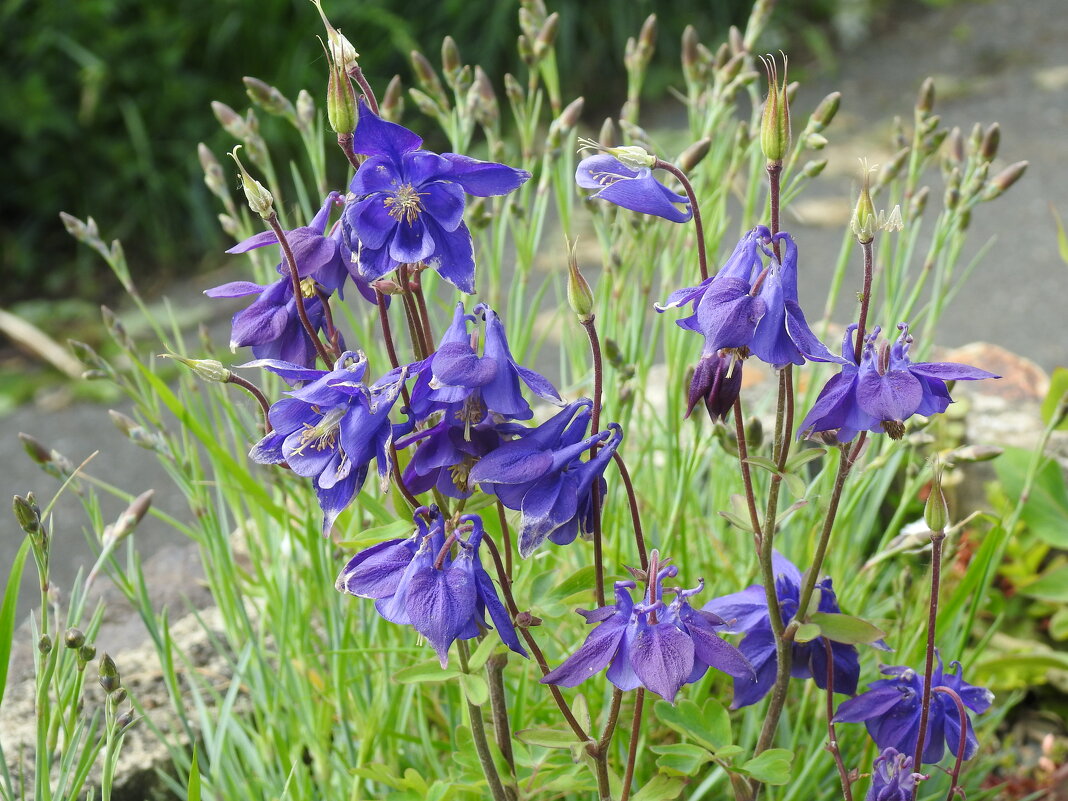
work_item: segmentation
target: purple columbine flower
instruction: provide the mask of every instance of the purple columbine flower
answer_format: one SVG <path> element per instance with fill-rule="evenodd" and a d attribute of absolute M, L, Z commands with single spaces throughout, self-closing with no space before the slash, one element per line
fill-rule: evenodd
<path fill-rule="evenodd" d="M 573 542 L 580 532 L 591 533 L 592 527 L 594 481 L 600 483 L 602 504 L 604 497 L 603 472 L 622 439 L 622 429 L 612 422 L 607 429 L 585 438 L 590 419 L 591 400 L 583 399 L 569 405 L 540 426 L 522 431 L 516 439 L 506 442 L 482 458 L 470 472 L 469 483 L 482 485 L 483 491 L 495 493 L 505 507 L 522 512 L 519 536 L 519 552 L 524 558 L 528 557 L 547 539 L 561 546 Z M 581 455 L 596 445 L 601 447 L 591 459 L 582 462 Z"/>
<path fill-rule="evenodd" d="M 342 217 L 352 250 L 357 253 L 360 272 L 367 281 L 377 280 L 401 264 L 426 263 L 463 292 L 474 293 L 474 269 L 472 235 L 463 220 L 465 193 L 477 196 L 507 195 L 531 177 L 526 171 L 449 152 L 440 155 L 421 149 L 422 139 L 412 131 L 376 116 L 361 100 L 353 144 L 355 152 L 369 156 L 358 169 L 349 187 L 356 198 L 347 205 Z"/>
<path fill-rule="evenodd" d="M 879 756 L 873 761 L 872 782 L 864 801 L 912 801 L 915 785 L 925 776 L 912 771 L 912 757 L 901 753 L 891 747 L 882 750 Z"/>
<path fill-rule="evenodd" d="M 740 393 L 742 382 L 742 362 L 720 352 L 702 356 L 695 369 L 689 392 L 687 408 L 685 416 L 688 418 L 698 403 L 703 402 L 711 421 L 725 421 Z"/>
<path fill-rule="evenodd" d="M 893 677 L 870 682 L 868 691 L 841 704 L 834 718 L 835 722 L 865 722 L 870 736 L 880 749 L 893 748 L 905 754 L 915 754 L 919 733 L 924 682 L 924 675 L 904 666 L 882 666 L 881 673 Z M 961 743 L 961 729 L 959 712 L 953 700 L 945 694 L 932 691 L 927 728 L 921 762 L 925 764 L 936 764 L 942 759 L 946 746 L 955 755 Z M 957 669 L 951 674 L 944 674 L 940 655 L 932 677 L 932 689 L 943 685 L 956 692 L 967 708 L 979 715 L 989 709 L 994 697 L 989 690 L 963 682 L 960 662 L 950 663 Z M 971 759 L 979 747 L 969 718 L 965 738 L 964 759 Z"/>
<path fill-rule="evenodd" d="M 498 596 L 492 580 L 481 563 L 478 552 L 484 533 L 482 521 L 476 514 L 460 517 L 461 526 L 468 525 L 471 531 L 466 540 L 453 533 L 446 537 L 444 521 L 435 507 L 421 507 L 415 514 L 416 531 L 410 538 L 387 541 L 364 550 L 352 558 L 338 576 L 335 587 L 341 592 L 375 600 L 375 608 L 384 619 L 397 624 L 410 625 L 428 640 L 437 653 L 443 668 L 447 666 L 449 648 L 455 639 L 472 639 L 489 627 L 484 616 L 488 613 L 503 642 L 520 655 L 527 656 L 508 613 Z M 451 549 L 455 543 L 459 551 L 454 558 Z"/>
<path fill-rule="evenodd" d="M 210 297 L 234 298 L 255 294 L 260 295 L 253 303 L 233 316 L 230 346 L 233 351 L 239 347 L 250 346 L 256 359 L 275 360 L 308 368 L 315 366 L 317 352 L 299 317 L 290 276 L 284 276 L 274 283 L 264 286 L 245 281 L 232 282 L 204 291 Z M 313 328 L 317 331 L 324 329 L 325 313 L 319 297 L 304 297 L 305 310 Z"/>
<path fill-rule="evenodd" d="M 693 215 L 687 198 L 670 190 L 654 177 L 650 168 L 642 166 L 631 167 L 606 152 L 583 158 L 576 170 L 576 182 L 581 188 L 597 190 L 590 198 L 605 200 L 623 208 L 681 223 L 687 222 Z M 677 204 L 685 207 L 680 209 Z"/>
<path fill-rule="evenodd" d="M 676 322 L 680 327 L 702 334 L 705 339 L 703 358 L 708 358 L 726 351 L 744 358 L 751 353 L 763 361 L 778 368 L 790 363 L 802 365 L 806 358 L 815 361 L 837 361 L 810 329 L 798 301 L 797 284 L 797 248 L 791 236 L 783 231 L 772 236 L 768 228 L 758 225 L 744 236 L 720 271 L 697 286 L 676 291 L 662 304 L 654 304 L 657 312 L 692 304 L 692 314 Z M 780 264 L 769 245 L 781 243 L 785 252 Z"/>
<path fill-rule="evenodd" d="M 881 328 L 877 327 L 866 337 L 859 366 L 854 357 L 854 336 L 857 326 L 851 324 L 843 339 L 842 358 L 833 360 L 842 365 L 842 371 L 828 381 L 799 428 L 799 437 L 825 431 L 836 431 L 838 442 L 850 442 L 860 430 L 884 433 L 898 440 L 904 433 L 904 421 L 916 413 L 925 417 L 944 412 L 952 401 L 945 382 L 960 380 L 977 380 L 1000 377 L 985 370 L 957 363 L 911 363 L 907 352 L 913 340 L 908 333 L 908 325 L 902 322 L 898 327 L 901 332 L 897 342 L 878 341 Z"/>
<path fill-rule="evenodd" d="M 616 582 L 615 587 L 616 603 L 593 610 L 578 610 L 588 622 L 598 624 L 574 653 L 542 679 L 542 683 L 573 687 L 607 667 L 607 679 L 623 691 L 644 687 L 673 703 L 682 685 L 699 681 L 710 666 L 732 676 L 737 681 L 752 681 L 753 669 L 740 651 L 719 637 L 714 628 L 724 622 L 714 615 L 692 608 L 688 599 L 703 589 L 703 581 L 694 589 L 673 588 L 665 591 L 676 595 L 669 605 L 662 600 L 664 579 L 677 575 L 677 567 L 668 566 L 657 571 L 657 597 L 650 602 L 634 603 L 629 591 L 637 585 L 632 581 Z"/>
<path fill-rule="evenodd" d="M 250 362 L 244 367 L 263 367 L 291 382 L 307 382 L 271 406 L 268 417 L 273 429 L 251 449 L 250 457 L 262 464 L 286 463 L 298 475 L 314 478 L 317 498 L 324 515 L 322 529 L 325 536 L 342 510 L 349 505 L 366 480 L 371 459 L 375 459 L 383 488 L 388 484 L 391 468 L 389 446 L 395 434 L 403 431 L 404 427 L 391 425 L 389 415 L 406 377 L 406 367 L 396 368 L 371 386 L 365 385 L 366 358 L 360 353 L 344 352 L 331 371 L 304 368 L 300 365 L 267 359 Z"/>
<path fill-rule="evenodd" d="M 429 428 L 416 431 L 397 440 L 396 445 L 399 450 L 414 444 L 418 445 L 403 473 L 404 484 L 413 494 L 417 495 L 435 488 L 448 497 L 467 498 L 474 492 L 474 484 L 468 480 L 471 469 L 478 460 L 498 447 L 502 441 L 500 427 L 482 407 L 477 413 L 483 417 L 473 423 L 466 415 L 475 407 L 465 404 L 455 411 L 445 411 L 438 422 Z"/>
<path fill-rule="evenodd" d="M 766 696 L 774 684 L 777 670 L 777 656 L 764 585 L 753 585 L 741 591 L 714 599 L 705 604 L 703 609 L 727 621 L 726 633 L 746 633 L 739 647 L 756 671 L 756 682 L 736 682 L 733 707 L 740 708 L 756 703 Z M 827 665 L 824 638 L 820 637 L 806 643 L 793 643 L 791 676 L 795 678 L 813 678 L 819 689 L 827 689 Z M 775 550 L 773 558 L 776 592 L 784 625 L 796 614 L 800 600 L 802 577 L 797 567 Z M 860 671 L 858 653 L 854 646 L 831 641 L 831 649 L 834 661 L 834 692 L 850 695 L 855 693 Z M 820 591 L 818 612 L 841 613 L 829 577 L 816 585 Z M 888 650 L 881 642 L 876 646 Z"/>

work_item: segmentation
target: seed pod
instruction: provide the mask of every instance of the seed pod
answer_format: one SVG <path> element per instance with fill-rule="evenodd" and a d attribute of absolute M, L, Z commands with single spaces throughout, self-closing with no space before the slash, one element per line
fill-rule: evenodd
<path fill-rule="evenodd" d="M 273 213 L 273 196 L 262 184 L 251 177 L 238 158 L 237 153 L 241 146 L 239 144 L 229 155 L 233 158 L 239 169 L 242 182 L 242 186 L 249 207 L 263 219 L 269 219 Z"/>
<path fill-rule="evenodd" d="M 577 261 L 575 242 L 568 242 L 568 271 L 567 294 L 569 306 L 576 315 L 581 323 L 585 324 L 594 321 L 594 298 L 591 288 L 579 269 Z"/>
<path fill-rule="evenodd" d="M 109 695 L 117 690 L 121 685 L 120 675 L 116 665 L 110 655 L 105 652 L 99 662 L 99 681 L 100 685 L 104 690 Z"/>
<path fill-rule="evenodd" d="M 925 522 L 932 533 L 943 533 L 949 522 L 949 514 L 948 505 L 941 488 L 942 478 L 942 471 L 941 466 L 936 466 L 929 494 L 924 507 L 924 518 Z"/>
<path fill-rule="evenodd" d="M 710 137 L 705 137 L 692 144 L 683 151 L 676 161 L 677 166 L 685 173 L 692 171 L 708 154 L 712 141 Z"/>
<path fill-rule="evenodd" d="M 765 60 L 769 89 L 762 116 L 760 136 L 761 147 L 766 159 L 770 163 L 780 163 L 789 150 L 791 141 L 791 131 L 789 101 L 787 94 L 785 70 L 781 86 L 778 80 L 777 66 L 773 60 Z"/>
<path fill-rule="evenodd" d="M 79 649 L 85 644 L 85 636 L 83 632 L 77 628 L 71 627 L 66 630 L 64 637 L 64 641 L 65 647 L 72 649 Z"/>
<path fill-rule="evenodd" d="M 48 634 L 42 634 L 38 641 L 37 647 L 39 652 L 43 655 L 47 656 L 51 651 L 53 646 L 51 638 Z"/>

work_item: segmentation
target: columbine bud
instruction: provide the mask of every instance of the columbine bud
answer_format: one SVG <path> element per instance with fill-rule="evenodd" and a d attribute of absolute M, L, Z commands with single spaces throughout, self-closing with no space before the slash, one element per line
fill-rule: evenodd
<path fill-rule="evenodd" d="M 268 84 L 263 81 L 251 76 L 244 76 L 243 81 L 246 88 L 246 92 L 251 100 L 270 114 L 283 117 L 292 121 L 296 119 L 296 112 L 292 103 L 275 87 Z"/>
<path fill-rule="evenodd" d="M 946 157 L 951 167 L 963 164 L 965 156 L 963 136 L 960 127 L 954 127 L 951 131 L 947 139 L 946 146 Z"/>
<path fill-rule="evenodd" d="M 933 78 L 927 77 L 923 82 L 919 91 L 915 109 L 921 114 L 928 114 L 933 108 L 935 100 L 935 91 Z"/>
<path fill-rule="evenodd" d="M 930 187 L 925 185 L 916 192 L 909 203 L 908 214 L 909 220 L 921 217 L 926 207 L 930 192 Z"/>
<path fill-rule="evenodd" d="M 697 50 L 699 39 L 695 28 L 691 25 L 687 25 L 682 34 L 681 59 L 684 75 L 686 82 L 691 84 L 700 82 L 700 67 Z"/>
<path fill-rule="evenodd" d="M 494 128 L 498 123 L 500 115 L 498 99 L 489 78 L 480 66 L 476 66 L 472 85 L 469 91 L 469 100 L 475 120 L 480 124 L 488 128 Z"/>
<path fill-rule="evenodd" d="M 686 415 L 687 419 L 699 402 L 703 402 L 710 418 L 713 422 L 726 420 L 741 389 L 742 374 L 741 363 L 737 362 L 732 365 L 731 358 L 724 358 L 716 354 L 702 358 L 694 370 L 688 394 Z"/>
<path fill-rule="evenodd" d="M 273 214 L 273 196 L 262 184 L 251 177 L 237 156 L 237 151 L 241 148 L 240 144 L 229 153 L 239 168 L 244 193 L 250 209 L 266 220 Z"/>
<path fill-rule="evenodd" d="M 204 143 L 198 143 L 198 157 L 204 173 L 204 181 L 212 194 L 223 199 L 227 194 L 224 173 L 220 164 L 214 155 Z"/>
<path fill-rule="evenodd" d="M 1002 194 L 1021 178 L 1029 165 L 1028 161 L 1019 161 L 1007 167 L 991 179 L 981 197 L 985 201 L 994 199 Z"/>
<path fill-rule="evenodd" d="M 106 328 L 113 339 L 120 347 L 127 351 L 132 351 L 134 347 L 133 341 L 125 327 L 115 312 L 105 305 L 101 305 L 101 310 L 102 318 Z"/>
<path fill-rule="evenodd" d="M 42 634 L 38 641 L 37 647 L 39 652 L 43 655 L 47 655 L 51 652 L 53 645 L 51 638 L 48 634 Z"/>
<path fill-rule="evenodd" d="M 617 140 L 615 124 L 611 117 L 606 117 L 601 127 L 598 138 L 598 142 L 602 148 L 607 149 L 615 146 Z"/>
<path fill-rule="evenodd" d="M 821 150 L 827 145 L 828 141 L 822 134 L 816 133 L 810 133 L 805 136 L 803 140 L 803 146 L 809 149 L 816 150 Z"/>
<path fill-rule="evenodd" d="M 77 628 L 71 627 L 66 630 L 64 637 L 64 641 L 65 647 L 72 649 L 79 649 L 85 644 L 85 636 L 83 632 Z"/>
<path fill-rule="evenodd" d="M 566 106 L 559 116 L 550 125 L 546 140 L 546 150 L 553 151 L 560 147 L 563 137 L 573 130 L 581 115 L 585 102 L 583 97 L 579 97 Z"/>
<path fill-rule="evenodd" d="M 314 100 L 311 94 L 307 90 L 301 89 L 298 95 L 296 103 L 296 122 L 299 129 L 303 131 L 309 130 L 315 122 L 316 113 Z"/>
<path fill-rule="evenodd" d="M 810 160 L 806 162 L 802 169 L 802 174 L 809 178 L 814 178 L 821 174 L 828 164 L 828 159 L 821 159 L 819 160 Z"/>
<path fill-rule="evenodd" d="M 211 108 L 216 118 L 225 131 L 235 138 L 242 140 L 246 139 L 248 135 L 248 131 L 246 121 L 233 108 L 219 101 L 211 101 Z"/>
<path fill-rule="evenodd" d="M 777 65 L 773 59 L 769 58 L 763 61 L 768 75 L 769 89 L 762 117 L 760 138 L 762 151 L 769 163 L 780 163 L 790 148 L 791 138 L 791 124 L 785 71 L 786 65 L 784 60 L 784 74 L 782 84 L 778 81 Z"/>
<path fill-rule="evenodd" d="M 13 498 L 13 512 L 20 526 L 25 533 L 32 537 L 38 537 L 41 531 L 41 522 L 39 513 L 29 499 L 16 495 Z"/>
<path fill-rule="evenodd" d="M 676 161 L 676 165 L 685 173 L 692 171 L 708 154 L 712 141 L 710 137 L 705 137 L 687 147 Z"/>
<path fill-rule="evenodd" d="M 877 215 L 870 195 L 869 182 L 870 172 L 865 166 L 862 186 L 850 225 L 851 230 L 860 244 L 867 244 L 873 241 L 877 225 Z"/>
<path fill-rule="evenodd" d="M 120 676 L 115 663 L 111 657 L 105 652 L 99 662 L 99 681 L 100 685 L 104 690 L 109 695 L 119 689 L 121 685 Z"/>
<path fill-rule="evenodd" d="M 48 449 L 38 440 L 30 435 L 23 433 L 19 433 L 18 436 L 23 445 L 24 449 L 31 459 L 33 461 L 40 466 L 44 466 L 52 461 L 52 456 Z"/>
<path fill-rule="evenodd" d="M 949 518 L 948 506 L 942 490 L 942 465 L 936 465 L 929 494 L 924 507 L 924 520 L 931 532 L 936 534 L 943 533 L 948 524 Z"/>
<path fill-rule="evenodd" d="M 554 12 L 545 19 L 545 21 L 533 42 L 533 56 L 536 61 L 542 60 L 552 48 L 555 42 L 559 27 L 559 12 Z"/>
<path fill-rule="evenodd" d="M 504 83 L 506 95 L 513 106 L 519 106 L 525 101 L 525 94 L 522 86 L 516 78 L 510 73 L 506 73 L 504 77 Z"/>
<path fill-rule="evenodd" d="M 390 81 L 379 104 L 380 116 L 387 121 L 398 122 L 403 114 L 404 107 L 403 84 L 399 75 L 395 75 Z"/>
<path fill-rule="evenodd" d="M 841 100 L 841 92 L 832 92 L 823 99 L 812 114 L 808 126 L 811 131 L 818 133 L 827 127 L 836 115 L 839 109 Z"/>
<path fill-rule="evenodd" d="M 572 310 L 577 316 L 580 322 L 584 324 L 591 322 L 594 318 L 593 310 L 594 306 L 594 296 L 588 283 L 580 271 L 577 263 L 576 246 L 574 242 L 568 242 L 568 271 L 567 294 L 568 302 Z"/>
<path fill-rule="evenodd" d="M 228 382 L 233 373 L 220 362 L 215 360 L 199 360 L 182 357 L 171 353 L 161 354 L 161 357 L 172 359 L 184 365 L 200 378 L 207 381 L 223 383 Z"/>
<path fill-rule="evenodd" d="M 329 125 L 335 133 L 346 135 L 351 134 L 355 128 L 357 115 L 357 100 L 348 74 L 340 63 L 334 61 L 328 55 L 329 71 L 327 94 L 327 113 Z"/>
<path fill-rule="evenodd" d="M 456 85 L 456 80 L 464 66 L 462 60 L 458 47 L 453 37 L 446 35 L 442 43 L 441 58 L 443 73 L 447 82 L 455 89 Z"/>
<path fill-rule="evenodd" d="M 448 98 L 443 86 L 435 70 L 427 58 L 420 51 L 414 50 L 410 54 L 413 70 L 420 87 L 442 108 L 447 110 L 449 106 Z"/>
<path fill-rule="evenodd" d="M 150 489 L 135 498 L 127 508 L 118 518 L 115 523 L 106 527 L 102 534 L 102 540 L 105 547 L 115 544 L 131 534 L 150 508 L 155 491 Z"/>

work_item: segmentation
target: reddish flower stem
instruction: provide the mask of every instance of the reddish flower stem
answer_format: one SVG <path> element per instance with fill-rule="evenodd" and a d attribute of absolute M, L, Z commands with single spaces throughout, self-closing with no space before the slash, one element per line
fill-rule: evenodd
<path fill-rule="evenodd" d="M 950 697 L 956 705 L 959 717 L 960 737 L 954 766 L 951 777 L 951 786 L 945 801 L 951 801 L 959 788 L 959 779 L 967 741 L 966 736 L 968 728 L 968 720 L 966 708 L 959 694 L 950 688 L 945 686 L 934 687 L 934 692 L 942 693 Z M 918 763 L 914 763 L 914 771 L 917 767 Z"/>
<path fill-rule="evenodd" d="M 304 329 L 314 345 L 317 353 L 328 370 L 332 367 L 332 361 L 329 354 L 319 338 L 307 315 L 296 259 L 283 229 L 278 220 L 277 213 L 272 211 L 270 215 L 266 220 L 277 238 L 287 263 L 298 314 Z"/>
<path fill-rule="evenodd" d="M 830 640 L 824 637 L 822 639 L 825 650 L 827 662 L 827 679 L 826 704 L 827 726 L 829 739 L 827 747 L 834 759 L 839 774 L 844 796 L 844 801 L 853 801 L 851 783 L 840 750 L 833 721 L 834 713 L 834 703 L 833 699 L 834 687 L 834 667 L 833 652 Z"/>
<path fill-rule="evenodd" d="M 709 276 L 709 270 L 705 242 L 704 229 L 700 210 L 693 187 L 688 178 L 682 170 L 669 162 L 657 159 L 653 167 L 666 170 L 679 180 L 682 185 L 691 207 L 696 236 L 701 280 L 706 280 Z"/>
<path fill-rule="evenodd" d="M 932 550 L 931 573 L 931 585 L 929 607 L 923 696 L 921 702 L 921 715 L 916 747 L 913 757 L 913 763 L 916 770 L 920 766 L 926 738 L 931 701 L 933 669 L 935 654 L 935 640 L 940 583 L 942 545 L 945 535 L 943 531 L 931 533 Z M 917 796 L 918 788 L 913 789 L 913 800 Z M 962 738 L 966 730 L 962 729 Z"/>
<path fill-rule="evenodd" d="M 636 496 L 629 472 L 623 459 L 617 451 L 613 456 L 625 488 L 628 498 L 636 547 L 638 551 L 640 563 L 643 570 L 648 569 L 648 555 Z"/>
<path fill-rule="evenodd" d="M 269 419 L 269 411 L 270 405 L 264 394 L 258 387 L 248 380 L 236 375 L 231 372 L 225 383 L 231 383 L 242 388 L 254 397 L 257 401 L 262 411 L 264 430 L 265 435 L 270 433 L 273 429 Z"/>
<path fill-rule="evenodd" d="M 593 511 L 592 520 L 595 575 L 595 599 L 598 607 L 605 606 L 601 502 L 600 481 L 595 480 L 591 490 Z M 603 365 L 600 345 L 593 315 L 587 320 L 583 320 L 582 324 L 589 339 L 594 371 L 594 380 L 593 403 L 591 413 L 591 435 L 596 435 L 599 431 L 603 386 Z M 595 444 L 590 453 L 590 459 L 594 458 L 599 448 Z"/>
<path fill-rule="evenodd" d="M 632 721 L 630 741 L 628 745 L 628 756 L 622 786 L 621 801 L 629 801 L 630 791 L 635 770 L 637 749 L 640 735 L 644 696 L 644 688 L 639 687 L 635 694 L 635 707 Z"/>

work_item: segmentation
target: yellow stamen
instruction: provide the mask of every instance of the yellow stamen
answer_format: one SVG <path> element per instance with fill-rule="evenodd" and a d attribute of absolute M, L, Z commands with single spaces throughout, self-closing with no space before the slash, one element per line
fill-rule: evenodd
<path fill-rule="evenodd" d="M 387 197 L 384 202 L 390 216 L 398 221 L 405 220 L 409 225 L 413 224 L 423 209 L 421 198 L 428 193 L 417 192 L 411 184 L 402 184 L 391 197 Z"/>

